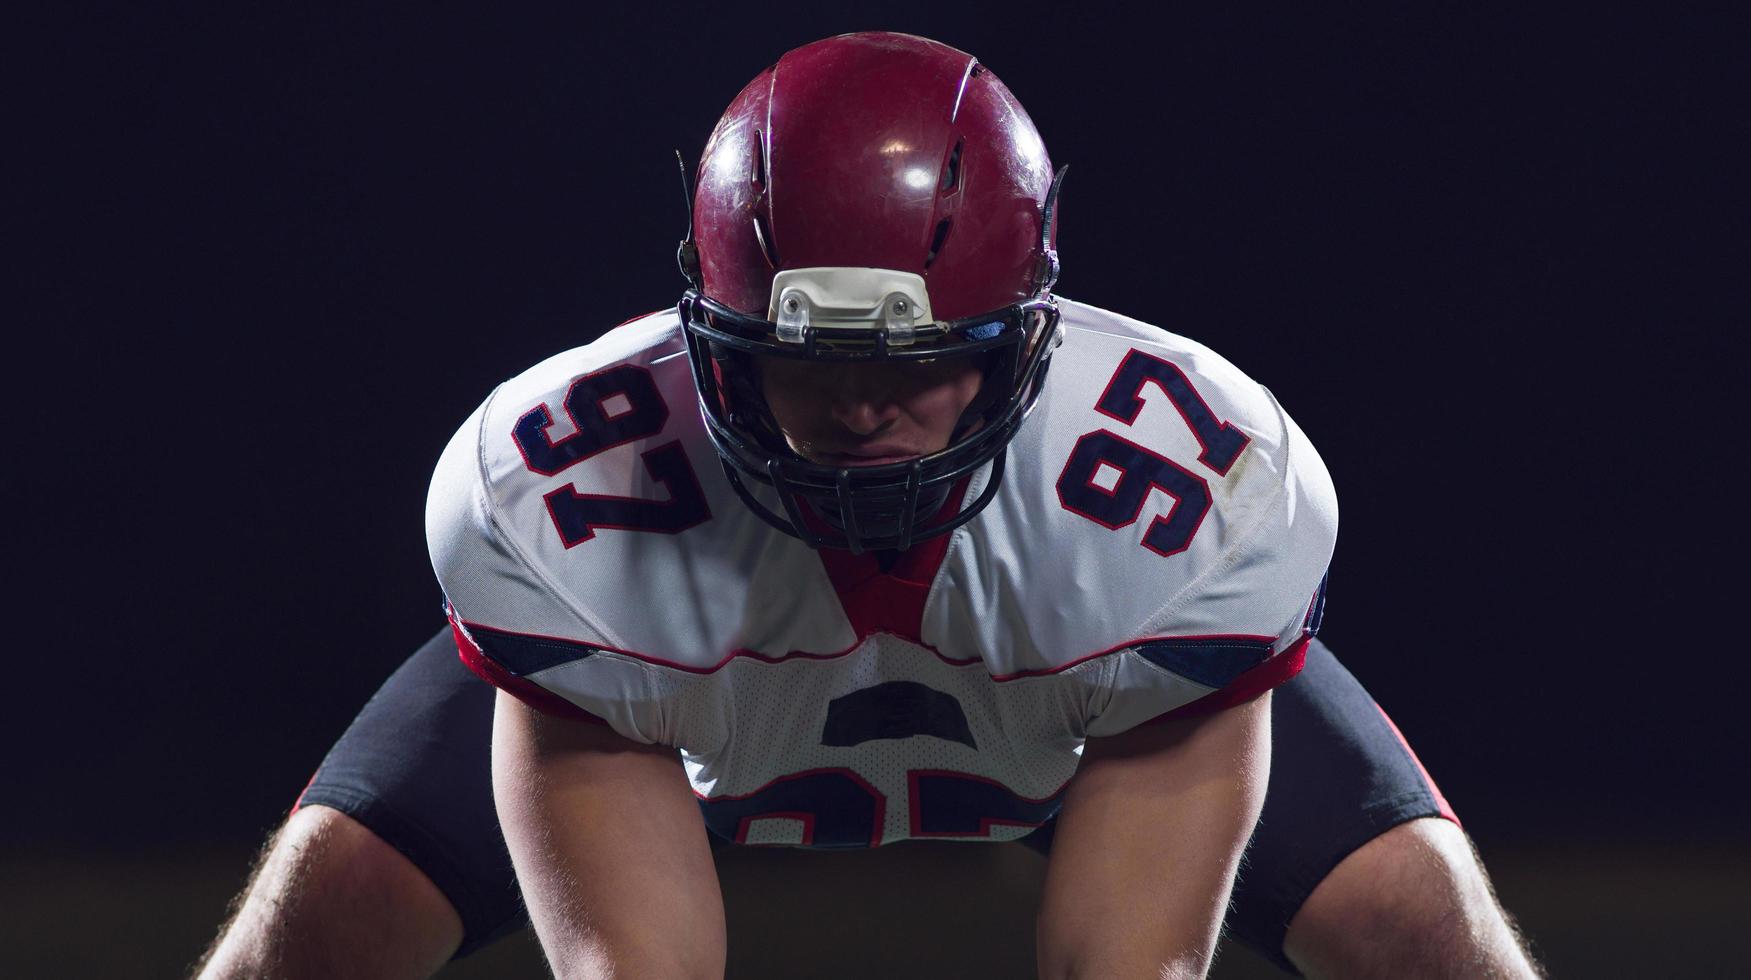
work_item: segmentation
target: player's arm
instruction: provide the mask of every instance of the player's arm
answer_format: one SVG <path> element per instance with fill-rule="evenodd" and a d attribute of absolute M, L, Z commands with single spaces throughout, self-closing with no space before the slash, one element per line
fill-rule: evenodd
<path fill-rule="evenodd" d="M 542 713 L 501 691 L 497 699 L 493 741 L 493 784 L 498 814 L 530 915 L 555 975 L 560 978 L 633 977 L 698 978 L 723 976 L 726 948 L 723 902 L 702 818 L 674 748 L 633 742 L 605 727 Z"/>
<path fill-rule="evenodd" d="M 1202 978 L 1209 967 L 1239 861 L 1263 803 L 1270 761 L 1269 693 L 1220 712 L 1141 725 L 1119 735 L 1089 740 L 1058 817 L 1038 922 L 1039 975 L 1045 980 L 1103 977 Z"/>

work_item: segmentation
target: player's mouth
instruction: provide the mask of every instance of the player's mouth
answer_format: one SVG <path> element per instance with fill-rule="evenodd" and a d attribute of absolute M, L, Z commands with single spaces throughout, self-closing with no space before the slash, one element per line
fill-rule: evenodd
<path fill-rule="evenodd" d="M 874 466 L 909 461 L 923 455 L 902 445 L 878 443 L 843 452 L 818 451 L 812 454 L 817 462 L 832 466 L 847 467 Z"/>

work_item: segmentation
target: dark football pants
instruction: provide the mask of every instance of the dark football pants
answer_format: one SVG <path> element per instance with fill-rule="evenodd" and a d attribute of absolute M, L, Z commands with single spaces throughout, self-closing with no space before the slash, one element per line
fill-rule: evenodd
<path fill-rule="evenodd" d="M 527 921 L 494 810 L 490 786 L 490 733 L 495 691 L 461 666 L 448 628 L 421 647 L 375 694 L 327 756 L 297 805 L 320 804 L 349 814 L 411 859 L 449 899 L 460 915 L 465 933 L 459 958 L 525 926 Z M 1288 924 L 1315 886 L 1347 855 L 1388 828 L 1417 817 L 1453 814 L 1389 719 L 1350 673 L 1316 639 L 1310 646 L 1302 673 L 1277 689 L 1273 698 L 1273 759 L 1266 802 L 1237 880 L 1226 928 L 1232 936 L 1294 973 L 1281 948 Z M 1047 852 L 1054 826 L 1049 823 L 1021 842 Z"/>

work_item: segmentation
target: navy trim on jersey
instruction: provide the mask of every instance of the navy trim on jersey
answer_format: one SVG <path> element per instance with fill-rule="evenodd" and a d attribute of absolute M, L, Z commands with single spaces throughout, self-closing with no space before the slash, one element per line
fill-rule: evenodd
<path fill-rule="evenodd" d="M 525 676 L 553 667 L 587 658 L 599 652 L 598 648 L 591 645 L 549 637 L 539 637 L 503 631 L 470 623 L 466 628 L 484 655 L 519 677 Z"/>
<path fill-rule="evenodd" d="M 1146 659 L 1164 669 L 1201 685 L 1219 689 L 1227 686 L 1247 671 L 1263 663 L 1272 653 L 1271 641 L 1239 637 L 1207 637 L 1203 638 L 1171 638 L 1154 640 L 1137 645 L 1134 649 Z"/>
<path fill-rule="evenodd" d="M 1329 569 L 1319 583 L 1303 624 L 1304 631 L 1309 635 L 1316 635 L 1322 626 L 1325 609 L 1329 573 Z"/>
<path fill-rule="evenodd" d="M 822 848 L 865 848 L 881 844 L 887 804 L 886 796 L 851 769 L 840 767 L 802 771 L 777 778 L 751 793 L 713 797 L 696 796 L 707 829 L 728 842 L 747 843 L 747 835 L 756 820 L 770 818 L 803 821 L 807 846 Z"/>
<path fill-rule="evenodd" d="M 970 773 L 940 770 L 912 770 L 907 773 L 910 810 L 910 832 L 913 837 L 989 838 L 993 826 L 1039 827 L 1056 816 L 1069 784 L 1068 780 L 1048 796 L 1036 799 L 1021 796 L 999 781 Z"/>

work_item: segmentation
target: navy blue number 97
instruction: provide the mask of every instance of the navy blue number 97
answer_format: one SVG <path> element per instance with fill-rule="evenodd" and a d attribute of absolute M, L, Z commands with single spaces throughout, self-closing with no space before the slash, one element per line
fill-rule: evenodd
<path fill-rule="evenodd" d="M 1079 438 L 1058 480 L 1057 490 L 1063 508 L 1115 531 L 1135 523 L 1152 488 L 1162 490 L 1176 501 L 1167 514 L 1156 516 L 1142 538 L 1143 547 L 1167 557 L 1187 549 L 1212 504 L 1208 481 L 1169 459 L 1102 428 Z M 1134 423 L 1143 406 L 1140 392 L 1147 382 L 1159 386 L 1182 417 L 1202 448 L 1197 461 L 1220 476 L 1226 475 L 1248 443 L 1250 438 L 1230 423 L 1218 419 L 1177 364 L 1134 349 L 1126 355 L 1096 403 L 1096 410 L 1128 426 Z"/>
<path fill-rule="evenodd" d="M 513 438 L 529 470 L 550 477 L 613 447 L 660 433 L 670 413 L 648 369 L 632 365 L 621 365 L 574 380 L 561 405 L 576 431 L 555 441 L 547 432 L 554 420 L 546 404 L 525 412 L 514 425 Z M 544 496 L 552 521 L 567 549 L 593 538 L 597 529 L 608 528 L 675 533 L 709 520 L 710 514 L 702 488 L 678 440 L 643 452 L 640 457 L 651 478 L 669 492 L 667 501 L 581 493 L 568 484 Z"/>

